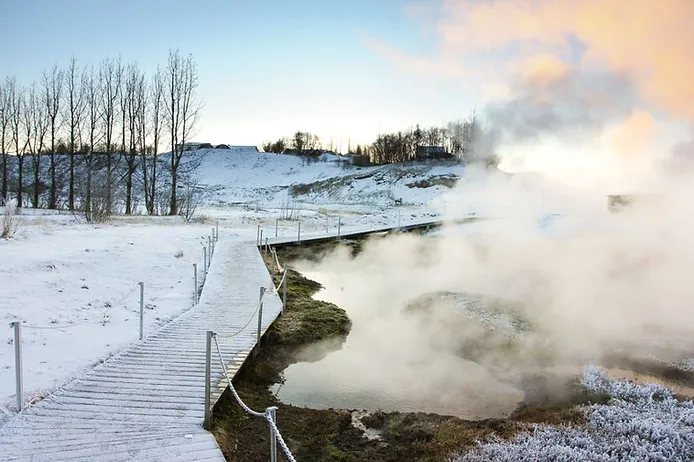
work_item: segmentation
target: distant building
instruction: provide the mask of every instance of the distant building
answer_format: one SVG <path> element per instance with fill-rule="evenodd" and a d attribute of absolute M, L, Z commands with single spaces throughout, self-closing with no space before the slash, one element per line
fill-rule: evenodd
<path fill-rule="evenodd" d="M 365 167 L 370 165 L 370 158 L 368 155 L 358 154 L 348 154 L 349 160 L 351 165 L 356 166 Z"/>
<path fill-rule="evenodd" d="M 452 154 L 447 152 L 444 147 L 440 146 L 418 146 L 416 153 L 416 159 L 421 161 L 426 160 L 445 159 L 449 159 L 454 158 Z"/>
<path fill-rule="evenodd" d="M 182 145 L 183 147 L 183 151 L 191 151 L 201 149 L 211 149 L 213 148 L 212 144 L 208 143 L 191 142 L 187 142 Z M 180 149 L 181 145 L 180 144 L 176 147 Z"/>
<path fill-rule="evenodd" d="M 238 145 L 231 146 L 230 144 L 230 149 L 237 151 L 245 151 L 260 152 L 260 151 L 257 146 L 236 146 Z"/>

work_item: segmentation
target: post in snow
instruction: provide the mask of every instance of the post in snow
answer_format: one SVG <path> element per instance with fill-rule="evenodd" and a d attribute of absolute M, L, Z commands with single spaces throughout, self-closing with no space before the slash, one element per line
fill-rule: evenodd
<path fill-rule="evenodd" d="M 140 290 L 140 294 L 139 313 L 140 317 L 139 322 L 139 339 L 141 340 L 143 339 L 144 321 L 144 282 L 139 282 Z"/>
<path fill-rule="evenodd" d="M 207 331 L 206 334 L 205 378 L 204 401 L 204 419 L 203 426 L 205 429 L 209 429 L 211 414 L 211 361 L 212 339 L 215 334 L 213 331 Z"/>
<path fill-rule="evenodd" d="M 275 238 L 279 237 L 278 236 L 278 226 L 279 220 L 280 219 L 276 218 L 275 227 Z"/>
<path fill-rule="evenodd" d="M 301 229 L 301 222 L 299 219 L 298 224 L 298 228 L 297 243 L 300 243 Z"/>
<path fill-rule="evenodd" d="M 198 304 L 198 276 L 197 263 L 193 263 L 194 275 L 194 293 L 193 302 L 194 306 Z"/>
<path fill-rule="evenodd" d="M 258 319 L 257 334 L 255 354 L 259 351 L 262 331 L 262 325 L 263 303 L 263 299 L 266 289 L 265 287 L 260 287 L 259 305 L 258 312 Z"/>
<path fill-rule="evenodd" d="M 338 217 L 338 221 L 337 234 L 338 239 L 340 238 L 341 232 L 341 217 Z"/>
<path fill-rule="evenodd" d="M 16 401 L 18 412 L 22 411 L 23 405 L 23 384 L 22 361 L 22 342 L 21 321 L 15 321 L 10 323 L 10 327 L 14 329 L 15 360 L 16 390 Z"/>

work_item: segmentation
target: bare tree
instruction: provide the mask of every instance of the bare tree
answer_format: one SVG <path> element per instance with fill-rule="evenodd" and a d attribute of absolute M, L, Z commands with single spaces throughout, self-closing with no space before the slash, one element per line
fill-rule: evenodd
<path fill-rule="evenodd" d="M 106 59 L 101 64 L 99 80 L 101 81 L 100 90 L 100 100 L 106 151 L 106 200 L 108 212 L 111 213 L 113 208 L 113 177 L 115 166 L 113 159 L 113 145 L 117 112 L 117 105 L 120 90 L 123 71 L 120 60 L 114 61 L 110 59 Z"/>
<path fill-rule="evenodd" d="M 66 98 L 63 118 L 67 121 L 68 131 L 69 177 L 68 202 L 68 207 L 70 211 L 74 211 L 75 207 L 75 175 L 76 142 L 80 133 L 80 125 L 84 112 L 85 105 L 84 90 L 83 86 L 78 82 L 78 70 L 76 60 L 74 56 L 70 61 L 65 78 L 65 84 Z"/>
<path fill-rule="evenodd" d="M 127 67 L 123 96 L 124 132 L 128 132 L 128 148 L 127 152 L 124 156 L 126 164 L 126 174 L 125 172 L 126 185 L 125 214 L 133 214 L 133 179 L 138 167 L 138 150 L 141 145 L 139 138 L 143 135 L 140 130 L 144 127 L 141 124 L 141 117 L 144 93 L 142 89 L 144 85 L 144 75 L 136 64 L 132 64 Z"/>
<path fill-rule="evenodd" d="M 102 119 L 101 106 L 99 101 L 101 84 L 101 72 L 96 76 L 92 66 L 88 73 L 86 68 L 82 75 L 82 81 L 81 86 L 84 90 L 86 123 L 86 130 L 85 137 L 88 141 L 88 145 L 86 151 L 83 156 L 86 173 L 85 196 L 83 209 L 87 217 L 90 217 L 92 206 L 92 182 L 94 170 L 95 146 L 99 142 L 98 135 L 98 128 L 101 124 Z"/>
<path fill-rule="evenodd" d="M 9 97 L 8 96 L 7 83 L 0 83 L 0 155 L 2 158 L 2 185 L 0 191 L 0 205 L 4 206 L 8 199 L 8 182 L 9 178 L 8 171 L 9 166 L 8 163 L 9 157 L 8 150 L 10 117 Z"/>
<path fill-rule="evenodd" d="M 165 77 L 167 90 L 166 123 L 171 139 L 171 156 L 169 165 L 171 177 L 170 205 L 169 214 L 176 215 L 179 211 L 177 197 L 177 192 L 179 176 L 189 173 L 196 168 L 196 161 L 195 156 L 190 156 L 189 162 L 185 162 L 185 168 L 181 169 L 184 152 L 184 145 L 195 127 L 201 106 L 197 96 L 198 79 L 196 63 L 193 56 L 182 57 L 177 49 L 176 51 L 170 51 Z"/>
<path fill-rule="evenodd" d="M 22 208 L 23 174 L 24 149 L 26 145 L 20 148 L 22 141 L 21 133 L 22 123 L 22 114 L 24 106 L 24 99 L 23 92 L 18 86 L 15 78 L 7 78 L 5 88 L 9 113 L 9 122 L 12 140 L 15 148 L 15 154 L 17 158 L 18 177 L 17 194 L 17 207 Z"/>
<path fill-rule="evenodd" d="M 149 95 L 149 106 L 151 113 L 151 129 L 152 139 L 151 154 L 149 160 L 145 149 L 141 150 L 141 160 L 143 180 L 143 184 L 145 196 L 145 203 L 148 213 L 151 215 L 155 214 L 155 201 L 156 197 L 158 156 L 161 132 L 163 127 L 164 107 L 164 73 L 158 68 L 152 79 Z M 146 124 L 145 119 L 141 123 Z M 146 98 L 145 94 L 142 98 Z"/>
<path fill-rule="evenodd" d="M 38 208 L 40 203 L 40 194 L 43 192 L 44 184 L 41 180 L 41 162 L 44 151 L 45 143 L 45 139 L 49 129 L 50 122 L 48 112 L 48 106 L 45 99 L 46 95 L 40 94 L 36 85 L 33 83 L 29 90 L 27 106 L 26 107 L 24 121 L 27 139 L 29 140 L 28 147 L 32 161 L 33 183 L 33 191 L 32 204 L 34 208 Z"/>
<path fill-rule="evenodd" d="M 50 151 L 49 155 L 50 161 L 50 173 L 51 181 L 48 208 L 53 209 L 57 209 L 56 149 L 56 137 L 60 123 L 59 119 L 62 96 L 64 77 L 63 71 L 58 69 L 57 65 L 54 65 L 49 73 L 44 72 L 43 77 L 44 93 L 44 102 L 46 106 L 46 111 L 49 122 L 50 136 Z"/>

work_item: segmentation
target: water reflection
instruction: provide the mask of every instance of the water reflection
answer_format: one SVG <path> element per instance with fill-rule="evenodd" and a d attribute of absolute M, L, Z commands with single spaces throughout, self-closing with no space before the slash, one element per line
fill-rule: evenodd
<path fill-rule="evenodd" d="M 445 349 L 438 349 L 432 355 L 430 332 L 424 332 L 409 318 L 398 314 L 400 310 L 384 310 L 378 313 L 364 310 L 351 288 L 345 286 L 344 274 L 325 272 L 317 273 L 296 268 L 309 278 L 321 282 L 325 288 L 315 298 L 334 303 L 346 310 L 353 323 L 352 330 L 345 342 L 323 342 L 303 349 L 298 362 L 284 371 L 285 383 L 274 388 L 276 395 L 285 403 L 314 408 L 335 408 L 437 413 L 469 419 L 478 419 L 503 416 L 513 411 L 524 397 L 522 392 L 497 380 L 484 367 L 456 356 Z"/>

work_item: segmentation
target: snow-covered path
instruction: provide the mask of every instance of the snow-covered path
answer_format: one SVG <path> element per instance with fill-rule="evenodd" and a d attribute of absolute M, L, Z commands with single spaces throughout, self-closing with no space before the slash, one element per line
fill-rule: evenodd
<path fill-rule="evenodd" d="M 75 380 L 38 403 L 27 408 L 0 429 L 0 460 L 7 460 L 166 460 L 224 460 L 214 438 L 202 428 L 204 412 L 205 331 L 210 330 L 217 332 L 221 351 L 233 375 L 255 344 L 259 287 L 273 288 L 271 278 L 255 246 L 250 243 L 221 234 L 200 303 L 149 337 L 93 369 L 81 379 Z M 263 312 L 263 332 L 281 311 L 281 301 L 275 292 L 265 294 Z M 212 363 L 213 390 L 221 390 L 225 382 L 220 363 L 214 355 Z"/>

